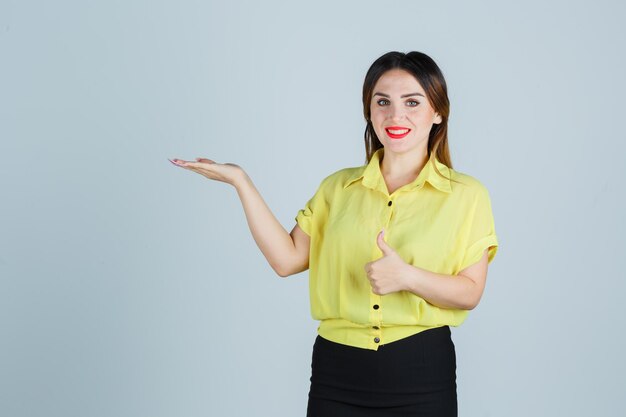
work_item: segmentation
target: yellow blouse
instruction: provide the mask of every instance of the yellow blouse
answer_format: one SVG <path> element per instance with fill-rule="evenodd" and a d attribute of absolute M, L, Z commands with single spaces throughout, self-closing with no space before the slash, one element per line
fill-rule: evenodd
<path fill-rule="evenodd" d="M 468 310 L 439 308 L 407 290 L 379 296 L 373 293 L 364 268 L 366 263 L 379 259 L 383 255 L 376 243 L 376 235 L 385 227 L 385 240 L 408 264 L 437 273 L 456 275 L 465 268 L 479 261 L 485 249 L 489 248 L 488 255 L 489 263 L 494 259 L 498 245 L 488 191 L 477 179 L 449 168 L 432 155 L 415 180 L 389 194 L 379 166 L 385 152 L 382 148 L 377 150 L 367 165 L 342 169 L 324 178 L 313 196 L 294 218 L 302 230 L 310 236 L 309 279 L 311 313 L 313 318 L 320 321 L 318 332 L 320 336 L 335 342 L 356 347 L 377 350 L 378 346 L 395 341 L 428 329 L 446 325 L 459 326 L 469 314 Z M 454 178 L 458 183 L 443 178 L 432 168 L 435 163 L 444 176 Z"/>

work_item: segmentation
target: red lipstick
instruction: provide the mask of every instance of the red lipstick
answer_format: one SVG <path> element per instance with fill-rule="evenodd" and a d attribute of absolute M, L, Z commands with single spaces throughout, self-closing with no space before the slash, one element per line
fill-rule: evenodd
<path fill-rule="evenodd" d="M 385 128 L 385 130 L 388 136 L 392 139 L 401 139 L 405 137 L 412 130 L 410 129 L 405 127 L 399 126 L 390 126 Z M 402 131 L 405 133 L 397 133 L 397 132 L 398 131 Z M 395 131 L 396 133 L 389 132 L 391 131 Z"/>

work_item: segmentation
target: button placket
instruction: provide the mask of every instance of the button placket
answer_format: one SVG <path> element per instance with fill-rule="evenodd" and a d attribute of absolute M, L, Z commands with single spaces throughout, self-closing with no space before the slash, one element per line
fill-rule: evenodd
<path fill-rule="evenodd" d="M 381 334 L 380 327 L 376 325 L 372 326 L 372 332 L 371 332 L 373 339 L 374 343 L 378 344 L 380 342 L 381 338 Z"/>
<path fill-rule="evenodd" d="M 382 339 L 382 331 L 380 326 L 381 322 L 382 310 L 380 304 L 380 296 L 373 294 L 370 298 L 371 304 L 370 315 L 371 323 L 371 331 L 372 339 L 370 339 L 374 344 L 374 346 L 378 346 Z M 385 230 L 385 233 L 388 237 L 389 231 L 389 225 L 393 214 L 394 200 L 387 195 L 387 210 L 382 210 L 383 219 L 381 219 Z M 374 258 L 378 258 L 381 256 L 379 248 L 376 245 L 374 249 L 375 253 Z"/>
<path fill-rule="evenodd" d="M 392 198 L 388 198 L 387 203 L 387 209 L 385 210 L 386 214 L 386 218 L 384 219 L 385 225 L 385 229 L 387 230 L 389 226 L 391 219 L 394 215 L 396 205 L 394 200 Z"/>

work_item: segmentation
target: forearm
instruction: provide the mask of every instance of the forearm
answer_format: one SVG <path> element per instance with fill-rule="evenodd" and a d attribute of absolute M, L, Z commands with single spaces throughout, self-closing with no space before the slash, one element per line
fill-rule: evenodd
<path fill-rule="evenodd" d="M 291 236 L 275 217 L 248 175 L 244 173 L 238 181 L 234 184 L 242 204 L 249 228 L 257 245 L 273 269 L 281 276 L 285 276 L 289 269 L 289 261 L 294 258 L 295 247 Z"/>
<path fill-rule="evenodd" d="M 462 275 L 450 275 L 431 272 L 411 265 L 407 265 L 406 280 L 405 286 L 407 290 L 423 298 L 430 303 L 441 308 L 452 308 L 470 310 L 474 308 L 478 303 L 480 296 L 477 284 L 469 278 Z"/>

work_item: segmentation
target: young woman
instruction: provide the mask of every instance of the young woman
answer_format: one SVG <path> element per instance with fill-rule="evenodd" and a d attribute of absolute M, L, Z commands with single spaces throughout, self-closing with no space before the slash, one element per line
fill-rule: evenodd
<path fill-rule="evenodd" d="M 241 199 L 250 229 L 260 249 L 278 275 L 285 277 L 309 269 L 312 318 L 320 321 L 312 355 L 312 371 L 307 416 L 457 416 L 455 347 L 451 339 L 450 326 L 459 326 L 478 303 L 484 290 L 489 262 L 494 258 L 498 246 L 488 191 L 477 179 L 452 169 L 447 136 L 449 105 L 445 80 L 436 63 L 424 53 L 389 52 L 377 59 L 366 73 L 363 89 L 363 109 L 366 122 L 365 137 L 366 165 L 344 168 L 324 178 L 313 196 L 297 214 L 295 227 L 289 234 L 275 218 L 243 169 L 236 164 L 222 164 L 199 157 L 195 162 L 173 159 L 173 163 L 211 179 L 233 184 Z"/>

